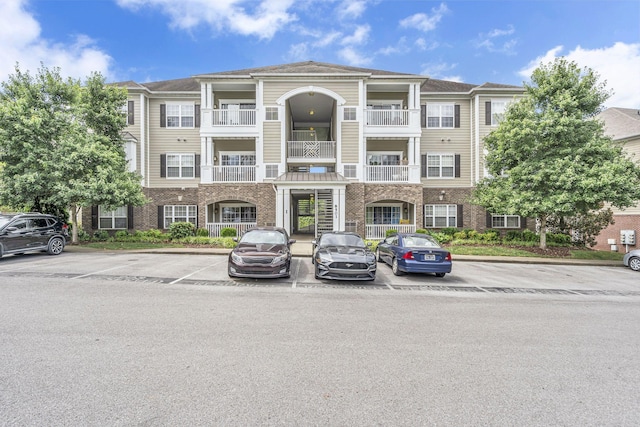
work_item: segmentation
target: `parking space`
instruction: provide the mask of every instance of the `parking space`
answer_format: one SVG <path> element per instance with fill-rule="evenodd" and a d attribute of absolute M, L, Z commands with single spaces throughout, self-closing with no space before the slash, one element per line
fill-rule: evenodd
<path fill-rule="evenodd" d="M 98 279 L 169 284 L 221 286 L 251 286 L 268 288 L 272 287 L 298 289 L 327 288 L 397 291 L 425 291 L 488 294 L 486 293 L 640 296 L 639 274 L 626 268 L 578 265 L 513 264 L 482 262 L 454 262 L 453 272 L 441 279 L 432 275 L 412 274 L 395 277 L 388 265 L 379 262 L 376 280 L 372 282 L 347 282 L 318 280 L 314 278 L 313 265 L 309 257 L 293 257 L 291 277 L 284 279 L 230 279 L 227 274 L 227 255 L 207 255 L 119 252 L 94 252 L 74 251 L 55 256 L 37 253 L 0 258 L 0 276 L 5 277 L 32 277 L 36 280 L 43 280 L 49 277 L 63 277 L 71 281 Z"/>

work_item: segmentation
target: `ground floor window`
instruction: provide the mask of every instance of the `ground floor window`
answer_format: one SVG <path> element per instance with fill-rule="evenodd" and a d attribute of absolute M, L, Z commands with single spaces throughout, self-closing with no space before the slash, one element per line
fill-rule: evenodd
<path fill-rule="evenodd" d="M 251 223 L 256 222 L 256 206 L 222 206 L 222 217 L 221 219 L 223 223 Z"/>
<path fill-rule="evenodd" d="M 164 205 L 164 228 L 168 229 L 172 223 L 177 222 L 189 222 L 197 226 L 197 205 Z"/>
<path fill-rule="evenodd" d="M 401 206 L 387 205 L 383 205 L 379 206 L 370 206 L 366 208 L 366 224 L 399 224 L 401 217 Z"/>
<path fill-rule="evenodd" d="M 425 227 L 437 228 L 456 227 L 457 225 L 457 205 L 425 205 L 425 214 L 424 223 Z"/>
<path fill-rule="evenodd" d="M 491 220 L 491 224 L 492 228 L 520 228 L 520 216 L 514 215 L 497 215 L 493 214 Z"/>
<path fill-rule="evenodd" d="M 102 206 L 99 206 L 99 229 L 127 229 L 128 222 L 127 215 L 127 207 L 125 206 L 119 207 L 113 210 L 109 210 Z"/>

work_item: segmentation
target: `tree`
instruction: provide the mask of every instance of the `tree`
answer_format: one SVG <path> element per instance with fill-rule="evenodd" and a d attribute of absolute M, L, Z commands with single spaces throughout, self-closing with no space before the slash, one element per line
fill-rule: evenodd
<path fill-rule="evenodd" d="M 525 84 L 525 97 L 510 104 L 500 125 L 483 140 L 487 151 L 485 166 L 491 176 L 480 181 L 474 191 L 472 200 L 492 212 L 537 218 L 540 225 L 540 248 L 546 248 L 547 219 L 551 217 L 569 217 L 584 216 L 599 210 L 606 203 L 619 208 L 633 206 L 640 198 L 640 167 L 623 154 L 622 148 L 613 144 L 611 138 L 605 136 L 603 123 L 594 118 L 602 110 L 602 103 L 610 96 L 594 71 L 587 68 L 582 70 L 573 62 L 561 58 L 550 64 L 541 66 L 533 72 L 530 85 Z"/>
<path fill-rule="evenodd" d="M 97 72 L 88 77 L 84 85 L 80 81 L 61 78 L 59 69 L 49 70 L 42 66 L 35 77 L 23 72 L 16 65 L 16 71 L 2 86 L 0 93 L 0 162 L 4 165 L 0 170 L 0 203 L 58 215 L 71 211 L 73 228 L 72 242 L 77 243 L 78 215 L 81 208 L 93 205 L 103 205 L 113 208 L 127 204 L 140 205 L 146 202 L 140 183 L 140 176 L 128 171 L 122 135 L 126 122 L 122 107 L 126 101 L 126 90 L 106 85 L 103 77 Z"/>

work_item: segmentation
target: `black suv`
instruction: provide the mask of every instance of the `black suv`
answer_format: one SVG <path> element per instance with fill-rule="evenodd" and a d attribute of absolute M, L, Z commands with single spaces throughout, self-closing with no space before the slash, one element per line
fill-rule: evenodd
<path fill-rule="evenodd" d="M 14 254 L 18 255 L 26 252 L 35 251 L 45 251 L 53 255 L 57 255 L 62 252 L 67 242 L 68 234 L 68 225 L 55 216 L 36 213 L 20 213 L 18 214 L 0 214 L 0 257 L 9 254 Z"/>

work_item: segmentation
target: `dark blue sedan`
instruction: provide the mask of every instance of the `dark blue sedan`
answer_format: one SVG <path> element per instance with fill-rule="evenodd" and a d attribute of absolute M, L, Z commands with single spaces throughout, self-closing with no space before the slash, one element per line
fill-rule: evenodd
<path fill-rule="evenodd" d="M 452 260 L 450 252 L 440 246 L 436 240 L 426 234 L 416 233 L 400 233 L 391 235 L 378 244 L 376 252 L 377 260 L 389 264 L 392 270 L 395 275 L 401 275 L 405 273 L 434 273 L 438 277 L 444 277 L 446 273 L 450 273 L 452 269 Z"/>

